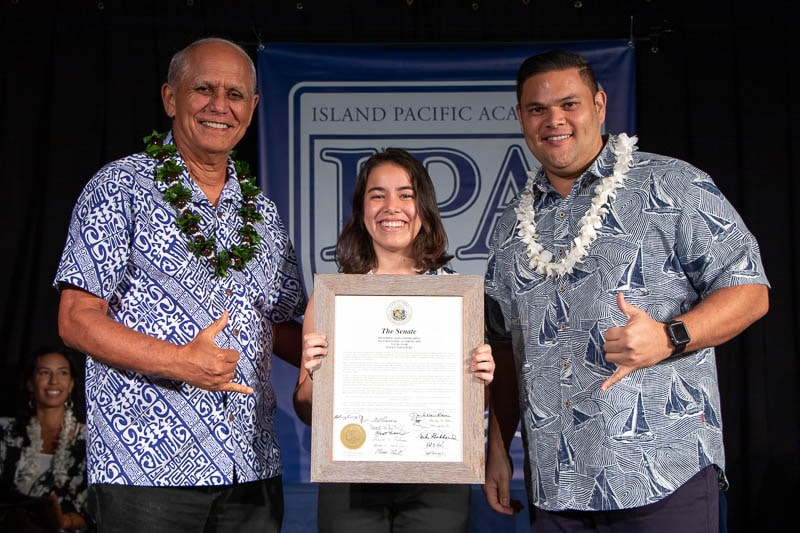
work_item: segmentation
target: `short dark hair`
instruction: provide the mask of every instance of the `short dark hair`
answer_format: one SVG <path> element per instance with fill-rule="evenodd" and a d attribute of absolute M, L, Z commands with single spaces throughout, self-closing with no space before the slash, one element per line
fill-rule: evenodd
<path fill-rule="evenodd" d="M 597 92 L 599 88 L 594 71 L 585 57 L 573 51 L 561 49 L 554 49 L 529 57 L 522 63 L 518 71 L 516 88 L 517 96 L 517 103 L 520 104 L 523 85 L 530 77 L 542 73 L 572 69 L 578 69 L 580 77 L 590 89 L 593 97 Z"/>
<path fill-rule="evenodd" d="M 335 260 L 340 273 L 365 274 L 377 266 L 377 259 L 371 237 L 364 224 L 364 200 L 369 174 L 378 166 L 387 163 L 393 163 L 402 167 L 408 172 L 415 195 L 415 204 L 421 223 L 420 231 L 413 243 L 413 251 L 417 269 L 421 271 L 443 267 L 453 256 L 446 253 L 448 240 L 439 212 L 433 183 L 424 166 L 406 150 L 398 148 L 388 148 L 371 156 L 360 169 L 353 194 L 351 216 L 337 240 Z"/>

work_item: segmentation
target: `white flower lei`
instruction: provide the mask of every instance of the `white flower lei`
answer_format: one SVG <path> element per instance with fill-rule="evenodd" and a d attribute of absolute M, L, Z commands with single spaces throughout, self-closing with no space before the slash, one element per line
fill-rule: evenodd
<path fill-rule="evenodd" d="M 573 239 L 573 247 L 565 257 L 556 262 L 551 262 L 553 254 L 544 248 L 537 240 L 535 217 L 533 206 L 533 196 L 534 176 L 529 177 L 525 187 L 520 193 L 519 203 L 515 210 L 519 222 L 518 237 L 528 245 L 527 254 L 530 260 L 530 267 L 540 274 L 551 277 L 555 277 L 572 272 L 575 265 L 583 260 L 588 253 L 588 248 L 597 237 L 597 231 L 602 225 L 605 214 L 609 211 L 608 205 L 616 196 L 617 190 L 624 186 L 623 181 L 630 168 L 633 153 L 636 149 L 637 136 L 629 137 L 624 133 L 620 133 L 611 150 L 617 157 L 612 174 L 600 180 L 589 208 L 579 222 L 578 236 Z"/>
<path fill-rule="evenodd" d="M 20 464 L 15 473 L 15 485 L 32 486 L 37 470 L 37 455 L 43 451 L 43 440 L 41 434 L 41 425 L 36 417 L 32 417 L 26 429 L 31 444 L 21 451 Z M 72 409 L 66 407 L 62 427 L 50 469 L 53 474 L 56 486 L 63 486 L 68 480 L 69 445 L 76 425 L 76 421 Z M 37 496 L 41 494 L 30 494 Z"/>

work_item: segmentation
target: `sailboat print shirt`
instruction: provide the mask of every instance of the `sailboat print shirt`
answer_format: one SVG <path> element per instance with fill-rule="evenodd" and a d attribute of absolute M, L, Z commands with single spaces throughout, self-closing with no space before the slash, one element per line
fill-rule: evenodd
<path fill-rule="evenodd" d="M 646 311 L 655 320 L 665 322 L 690 309 L 715 289 L 744 284 L 767 284 L 757 242 L 736 211 L 707 174 L 683 161 L 635 151 L 632 166 L 584 259 L 568 274 L 552 278 L 535 273 L 529 266 L 526 244 L 519 238 L 514 199 L 501 216 L 491 242 L 486 277 L 486 294 L 497 302 L 504 317 L 487 317 L 487 327 L 505 323 L 510 331 L 520 388 L 522 435 L 527 439 L 528 493 L 532 504 L 547 510 L 609 510 L 638 507 L 663 499 L 709 464 L 717 466 L 721 486 L 727 486 L 720 405 L 714 349 L 709 348 L 668 359 L 652 367 L 635 371 L 603 393 L 599 388 L 616 367 L 604 359 L 604 333 L 608 328 L 627 324 L 615 301 L 617 292 L 622 292 L 627 302 Z M 599 156 L 563 199 L 549 184 L 541 168 L 536 175 L 533 201 L 539 242 L 559 260 L 569 252 L 581 218 L 590 206 L 598 180 L 613 173 L 612 135 Z"/>

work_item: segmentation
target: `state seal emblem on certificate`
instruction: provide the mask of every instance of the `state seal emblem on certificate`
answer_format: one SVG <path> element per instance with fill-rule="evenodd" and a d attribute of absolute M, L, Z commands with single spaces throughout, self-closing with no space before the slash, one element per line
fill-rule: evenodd
<path fill-rule="evenodd" d="M 405 300 L 393 300 L 387 308 L 387 316 L 391 322 L 397 325 L 402 325 L 407 323 L 411 318 L 411 307 Z"/>

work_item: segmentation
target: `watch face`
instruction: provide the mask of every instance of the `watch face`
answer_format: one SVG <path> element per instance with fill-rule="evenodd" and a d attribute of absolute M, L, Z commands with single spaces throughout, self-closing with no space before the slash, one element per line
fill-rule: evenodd
<path fill-rule="evenodd" d="M 673 342 L 676 346 L 681 345 L 685 345 L 690 341 L 690 337 L 687 330 L 685 326 L 682 322 L 673 322 L 668 324 L 668 329 L 671 338 Z"/>

